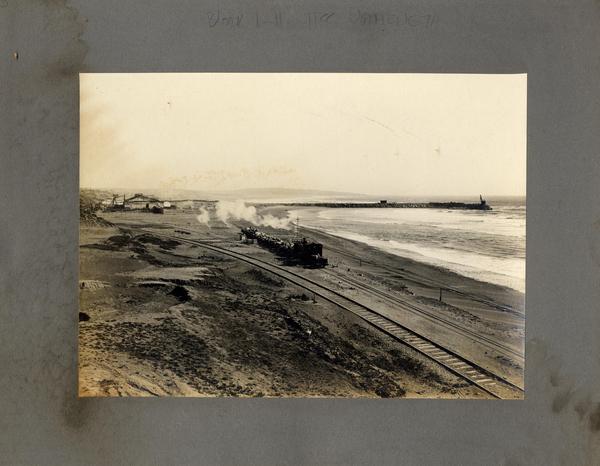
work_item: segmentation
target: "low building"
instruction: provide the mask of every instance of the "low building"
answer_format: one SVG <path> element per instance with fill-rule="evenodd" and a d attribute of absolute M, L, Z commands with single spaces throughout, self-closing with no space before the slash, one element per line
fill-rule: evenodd
<path fill-rule="evenodd" d="M 153 197 L 147 196 L 141 193 L 136 193 L 135 195 L 129 198 L 125 199 L 124 204 L 124 208 L 130 210 L 149 210 L 155 207 L 159 208 L 163 208 L 162 202 L 158 199 Z"/>

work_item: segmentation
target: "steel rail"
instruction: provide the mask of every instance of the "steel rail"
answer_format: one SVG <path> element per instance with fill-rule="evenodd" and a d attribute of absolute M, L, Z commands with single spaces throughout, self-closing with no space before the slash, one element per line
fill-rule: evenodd
<path fill-rule="evenodd" d="M 350 277 L 343 277 L 327 270 L 326 272 L 336 279 L 344 281 L 351 285 L 378 296 L 396 305 L 403 307 L 408 311 L 418 315 L 423 316 L 436 323 L 440 323 L 444 326 L 449 327 L 453 330 L 466 336 L 477 342 L 490 348 L 503 353 L 507 356 L 515 357 L 523 361 L 524 357 L 522 353 L 512 348 L 502 344 L 494 340 L 464 327 L 454 322 L 450 321 L 420 307 L 406 301 L 399 297 L 386 292 L 368 284 L 362 283 Z"/>
<path fill-rule="evenodd" d="M 416 273 L 403 270 L 398 270 L 391 267 L 379 264 L 374 264 L 373 262 L 356 256 L 336 247 L 332 247 L 328 245 L 326 249 L 340 253 L 367 264 L 376 265 L 380 268 L 390 271 L 400 276 L 403 280 L 434 289 L 440 288 L 444 291 L 451 292 L 464 297 L 504 312 L 512 313 L 520 317 L 525 318 L 525 313 L 515 309 L 510 306 L 501 304 L 486 296 L 482 296 L 472 293 L 463 291 L 453 287 L 449 286 L 442 282 L 424 277 Z M 310 229 L 305 227 L 300 227 L 310 231 Z"/>
<path fill-rule="evenodd" d="M 158 236 L 200 246 L 206 249 L 228 256 L 269 272 L 292 283 L 357 316 L 386 334 L 393 337 L 414 350 L 432 360 L 457 376 L 467 381 L 492 397 L 500 399 L 522 398 L 523 389 L 449 349 L 410 329 L 394 321 L 365 305 L 315 281 L 279 266 L 259 259 L 202 241 L 131 227 L 125 229 L 133 229 Z"/>

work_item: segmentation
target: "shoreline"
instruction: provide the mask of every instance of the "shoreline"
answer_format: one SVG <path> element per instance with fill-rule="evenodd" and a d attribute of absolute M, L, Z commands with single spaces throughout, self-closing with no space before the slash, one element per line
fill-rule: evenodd
<path fill-rule="evenodd" d="M 239 227 L 249 225 L 242 221 L 225 224 L 215 220 L 203 225 L 196 219 L 197 211 L 176 210 L 157 215 L 142 212 L 102 213 L 99 217 L 114 224 L 110 227 L 81 227 L 81 309 L 88 319 L 80 323 L 81 396 L 173 395 L 180 396 L 235 396 L 380 397 L 473 397 L 477 395 L 431 363 L 326 302 L 304 295 L 296 289 L 248 266 L 194 247 L 161 241 L 151 235 L 168 230 L 191 239 L 200 239 L 268 261 L 280 262 L 272 253 L 257 245 L 239 242 Z M 385 252 L 374 247 L 317 230 L 300 227 L 307 238 L 322 243 L 331 266 L 321 269 L 299 268 L 295 271 L 372 307 L 379 312 L 521 386 L 524 368 L 521 359 L 506 356 L 432 321 L 365 292 L 350 282 L 376 287 L 483 338 L 492 339 L 521 354 L 524 347 L 524 294 L 506 288 L 464 277 L 450 271 Z M 294 232 L 261 226 L 264 231 L 284 238 Z M 320 368 L 318 380 L 309 378 L 315 369 L 305 361 L 307 357 Z M 352 375 L 350 360 L 360 360 L 362 369 Z M 379 378 L 375 385 L 368 381 L 374 364 Z M 388 350 L 398 351 L 396 362 L 390 365 Z M 198 372 L 195 364 L 201 364 L 209 373 Z M 381 382 L 387 391 L 375 393 Z M 515 311 L 502 310 L 500 305 L 509 306 Z M 259 369 L 260 379 L 251 374 Z M 149 233 L 135 234 L 137 228 Z M 439 300 L 440 286 L 445 290 Z"/>
<path fill-rule="evenodd" d="M 315 227 L 300 227 L 300 228 L 324 237 L 331 237 L 336 238 L 353 243 L 358 246 L 358 245 L 374 249 L 384 254 L 399 258 L 403 261 L 411 262 L 419 265 L 423 267 L 430 267 L 443 274 L 451 274 L 456 275 L 465 280 L 469 280 L 496 287 L 525 295 L 525 293 L 517 288 L 472 277 L 446 267 L 444 265 L 431 263 L 425 260 L 420 260 L 416 258 L 410 257 L 397 249 L 398 253 L 361 240 L 351 238 Z"/>
<path fill-rule="evenodd" d="M 372 261 L 378 265 L 387 264 L 392 268 L 400 270 L 404 269 L 424 277 L 440 281 L 448 287 L 457 287 L 469 292 L 476 294 L 480 293 L 493 299 L 498 300 L 499 304 L 505 304 L 513 308 L 520 313 L 525 313 L 525 292 L 511 287 L 470 277 L 440 265 L 432 264 L 399 254 L 394 253 L 359 240 L 343 237 L 316 227 L 301 226 L 298 231 L 308 231 L 307 236 L 311 237 L 316 241 L 323 243 L 325 258 L 331 250 L 327 247 L 327 243 L 333 244 L 335 249 L 343 249 L 345 245 L 350 245 L 354 255 L 374 256 Z M 268 207 L 268 213 L 278 216 L 290 210 L 285 206 L 280 205 L 276 207 Z"/>
<path fill-rule="evenodd" d="M 327 302 L 312 300 L 294 287 L 237 261 L 226 259 L 194 247 L 161 240 L 147 233 L 131 236 L 122 231 L 144 224 L 117 221 L 115 226 L 80 226 L 81 241 L 80 310 L 79 357 L 79 396 L 198 396 L 342 398 L 370 397 L 419 398 L 480 398 L 481 393 L 411 350 L 370 328 L 354 316 L 340 312 Z M 237 230 L 231 227 L 218 231 L 229 243 Z M 197 229 L 198 234 L 214 236 L 217 232 Z M 145 227 L 163 229 L 167 226 L 152 223 Z M 266 253 L 257 247 L 253 252 L 259 255 Z"/>

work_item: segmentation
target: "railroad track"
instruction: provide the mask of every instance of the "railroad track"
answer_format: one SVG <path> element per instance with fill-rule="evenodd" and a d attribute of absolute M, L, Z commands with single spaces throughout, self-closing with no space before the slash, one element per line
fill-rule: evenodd
<path fill-rule="evenodd" d="M 525 313 L 518 310 L 510 306 L 501 304 L 486 296 L 482 296 L 472 293 L 463 291 L 453 287 L 448 286 L 442 282 L 422 276 L 413 272 L 408 272 L 404 270 L 400 270 L 380 264 L 375 264 L 372 262 L 353 255 L 344 250 L 327 245 L 327 249 L 348 256 L 357 261 L 367 264 L 376 265 L 380 268 L 394 273 L 404 280 L 410 282 L 433 289 L 439 289 L 456 294 L 498 310 L 516 315 L 525 319 Z M 301 229 L 311 230 L 306 227 L 301 227 Z"/>
<path fill-rule="evenodd" d="M 312 293 L 317 296 L 359 317 L 384 333 L 396 339 L 437 363 L 454 374 L 467 381 L 491 397 L 499 399 L 521 399 L 523 395 L 523 390 L 509 381 L 491 372 L 475 363 L 436 343 L 424 336 L 392 320 L 367 306 L 356 301 L 332 289 L 317 282 L 285 268 L 259 259 L 199 240 L 170 235 L 142 229 L 136 230 L 185 243 L 197 245 L 220 254 L 234 258 L 270 273 Z"/>
<path fill-rule="evenodd" d="M 411 303 L 397 296 L 349 277 L 344 277 L 329 271 L 324 271 L 334 278 L 345 282 L 350 285 L 377 296 L 405 310 L 434 322 L 472 339 L 478 343 L 488 347 L 509 357 L 516 357 L 522 364 L 524 361 L 524 355 L 520 352 L 508 346 L 502 344 L 492 339 L 464 327 L 442 317 L 435 313 L 422 308 Z"/>

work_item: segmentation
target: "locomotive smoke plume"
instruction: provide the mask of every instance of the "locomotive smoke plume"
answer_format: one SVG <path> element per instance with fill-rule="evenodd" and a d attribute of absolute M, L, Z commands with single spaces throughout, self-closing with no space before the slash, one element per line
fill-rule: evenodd
<path fill-rule="evenodd" d="M 209 223 L 210 217 L 208 210 L 203 207 L 201 209 L 200 207 L 200 212 L 196 217 L 197 221 L 204 224 L 209 227 L 210 227 Z"/>
<path fill-rule="evenodd" d="M 231 220 L 245 220 L 257 226 L 267 226 L 280 229 L 290 229 L 292 219 L 290 216 L 283 218 L 279 218 L 272 215 L 260 215 L 254 206 L 248 206 L 244 201 L 238 200 L 236 201 L 220 201 L 217 203 L 215 213 L 218 219 L 227 224 Z"/>

